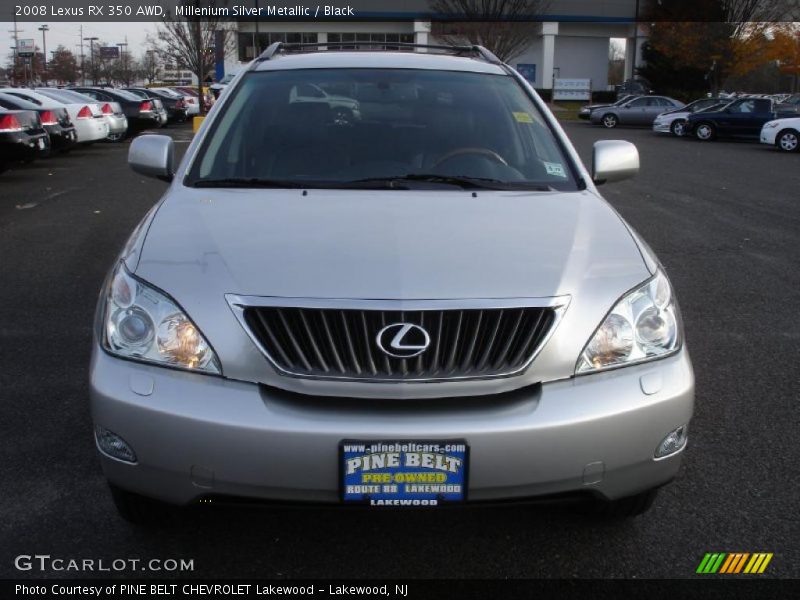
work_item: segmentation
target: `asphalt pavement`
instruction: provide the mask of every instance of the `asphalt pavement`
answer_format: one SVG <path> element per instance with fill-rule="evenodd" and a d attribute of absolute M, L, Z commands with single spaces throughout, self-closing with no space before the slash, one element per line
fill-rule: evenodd
<path fill-rule="evenodd" d="M 697 404 L 684 464 L 677 480 L 663 489 L 650 513 L 630 521 L 602 522 L 553 506 L 470 507 L 437 511 L 379 511 L 286 508 L 198 511 L 165 530 L 140 530 L 117 517 L 96 457 L 86 396 L 92 317 L 100 284 L 131 230 L 164 190 L 166 185 L 134 174 L 126 165 L 127 144 L 98 144 L 0 174 L 0 457 L 0 577 L 64 577 L 65 572 L 16 571 L 13 559 L 21 553 L 110 560 L 127 557 L 193 559 L 195 577 L 338 577 L 342 578 L 691 577 L 706 552 L 774 552 L 765 577 L 800 577 L 800 525 L 798 493 L 798 451 L 800 439 L 800 155 L 785 155 L 754 143 L 716 142 L 709 144 L 656 136 L 644 129 L 601 130 L 584 123 L 568 123 L 566 129 L 586 162 L 597 139 L 627 139 L 638 144 L 643 162 L 637 179 L 600 188 L 605 196 L 657 252 L 672 279 L 680 301 L 697 380 Z M 185 126 L 167 130 L 184 150 L 192 132 Z M 141 572 L 138 576 L 162 576 L 166 573 Z"/>

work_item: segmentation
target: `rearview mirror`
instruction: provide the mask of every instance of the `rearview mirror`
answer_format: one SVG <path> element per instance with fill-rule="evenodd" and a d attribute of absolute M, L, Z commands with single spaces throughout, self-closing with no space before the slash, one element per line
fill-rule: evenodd
<path fill-rule="evenodd" d="M 146 176 L 156 178 L 168 182 L 172 181 L 174 174 L 174 142 L 169 136 L 148 134 L 135 138 L 129 148 L 128 162 L 133 171 Z"/>
<path fill-rule="evenodd" d="M 636 146 L 629 142 L 618 140 L 604 140 L 595 143 L 593 149 L 592 176 L 594 182 L 599 185 L 608 182 L 614 182 L 633 177 L 638 173 L 640 164 L 639 155 Z"/>

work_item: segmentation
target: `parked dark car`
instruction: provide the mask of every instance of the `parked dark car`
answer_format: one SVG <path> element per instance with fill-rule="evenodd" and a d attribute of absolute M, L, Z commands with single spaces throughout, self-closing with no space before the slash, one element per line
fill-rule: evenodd
<path fill-rule="evenodd" d="M 144 95 L 160 99 L 167 112 L 169 122 L 182 122 L 186 120 L 187 116 L 187 110 L 183 99 L 163 92 L 158 90 L 145 88 L 132 87 L 125 90 L 136 95 Z"/>
<path fill-rule="evenodd" d="M 776 105 L 776 111 L 784 113 L 800 113 L 800 93 L 792 95 L 785 99 L 780 103 Z"/>
<path fill-rule="evenodd" d="M 639 78 L 625 80 L 621 85 L 616 86 L 617 98 L 618 100 L 628 95 L 640 96 L 643 95 L 650 95 L 654 93 L 651 84 L 646 80 Z"/>
<path fill-rule="evenodd" d="M 77 142 L 77 135 L 66 108 L 62 107 L 43 107 L 13 95 L 0 92 L 0 106 L 8 110 L 14 110 L 35 111 L 39 116 L 41 123 L 49 137 L 50 143 L 50 148 L 57 149 L 65 152 L 70 150 Z"/>
<path fill-rule="evenodd" d="M 49 152 L 50 148 L 49 137 L 41 122 L 38 112 L 31 110 L 10 110 L 0 107 L 0 172 L 5 171 L 9 164 L 16 162 L 28 162 Z"/>
<path fill-rule="evenodd" d="M 158 112 L 153 102 L 139 97 L 123 90 L 94 87 L 75 87 L 69 89 L 103 102 L 118 102 L 128 120 L 128 135 L 152 128 L 156 128 L 161 125 Z"/>
<path fill-rule="evenodd" d="M 688 116 L 684 130 L 684 136 L 692 136 L 701 141 L 708 141 L 721 137 L 731 137 L 759 139 L 763 125 L 769 121 L 782 117 L 793 116 L 798 114 L 790 111 L 778 110 L 778 106 L 772 100 L 765 98 L 740 98 L 715 111 L 703 111 Z"/>

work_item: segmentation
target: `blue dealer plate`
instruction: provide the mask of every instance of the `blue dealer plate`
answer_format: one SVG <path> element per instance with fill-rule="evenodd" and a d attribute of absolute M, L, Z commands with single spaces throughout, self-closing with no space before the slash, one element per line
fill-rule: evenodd
<path fill-rule="evenodd" d="M 463 440 L 432 441 L 379 441 L 345 440 L 340 445 L 341 495 L 343 502 L 366 504 L 373 506 L 431 506 L 464 501 L 466 497 L 469 448 Z"/>

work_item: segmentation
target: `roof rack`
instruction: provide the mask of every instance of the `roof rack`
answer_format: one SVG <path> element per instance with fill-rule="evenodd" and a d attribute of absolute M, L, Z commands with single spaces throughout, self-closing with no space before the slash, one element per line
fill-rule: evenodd
<path fill-rule="evenodd" d="M 321 48 L 334 48 L 361 49 L 365 47 L 371 47 L 399 49 L 420 49 L 435 50 L 451 53 L 455 55 L 471 55 L 482 59 L 491 64 L 503 65 L 502 61 L 494 54 L 483 46 L 477 45 L 438 45 L 392 42 L 365 42 L 356 41 L 352 42 L 329 42 L 307 43 L 296 43 L 276 42 L 271 45 L 255 59 L 254 64 L 273 59 L 280 55 L 292 52 L 299 52 L 319 50 Z"/>

